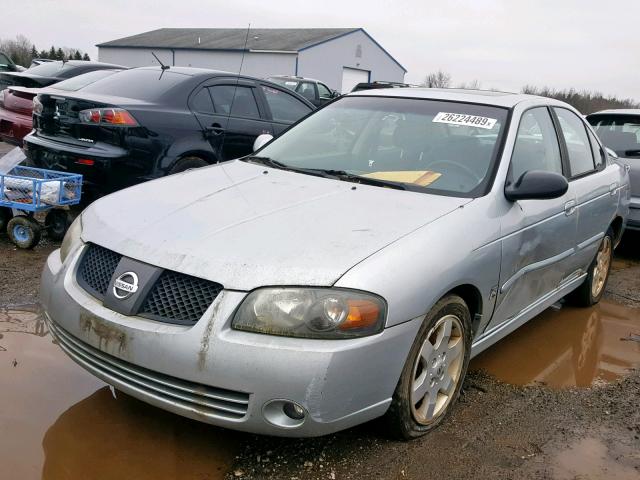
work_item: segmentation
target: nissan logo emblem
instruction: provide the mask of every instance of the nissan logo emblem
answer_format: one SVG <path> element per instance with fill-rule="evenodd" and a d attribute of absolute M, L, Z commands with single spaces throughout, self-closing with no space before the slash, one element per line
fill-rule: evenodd
<path fill-rule="evenodd" d="M 137 274 L 131 271 L 121 274 L 114 282 L 113 289 L 113 293 L 115 297 L 121 300 L 127 299 L 132 295 L 138 290 L 138 284 L 139 280 Z"/>

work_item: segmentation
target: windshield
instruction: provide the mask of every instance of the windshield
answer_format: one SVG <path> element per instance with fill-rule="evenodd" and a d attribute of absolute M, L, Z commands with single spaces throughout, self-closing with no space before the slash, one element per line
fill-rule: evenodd
<path fill-rule="evenodd" d="M 259 157 L 294 168 L 345 172 L 362 178 L 402 184 L 415 190 L 438 194 L 471 197 L 483 195 L 491 176 L 508 111 L 501 108 L 473 104 L 417 99 L 355 96 L 346 97 L 318 111 L 273 141 L 258 153 Z"/>
<path fill-rule="evenodd" d="M 636 157 L 640 156 L 640 115 L 636 116 L 630 115 L 617 115 L 615 116 L 590 116 L 588 120 L 595 130 L 604 145 L 614 150 L 619 156 L 626 157 Z"/>
<path fill-rule="evenodd" d="M 105 78 L 122 70 L 98 70 L 80 75 L 54 84 L 51 88 L 54 88 L 58 90 L 71 91 L 76 91 L 100 79 Z"/>
<path fill-rule="evenodd" d="M 28 73 L 31 74 L 47 77 L 55 77 L 59 76 L 62 71 L 67 69 L 74 68 L 74 66 L 68 63 L 59 61 L 53 62 L 48 62 L 32 67 L 28 69 Z"/>

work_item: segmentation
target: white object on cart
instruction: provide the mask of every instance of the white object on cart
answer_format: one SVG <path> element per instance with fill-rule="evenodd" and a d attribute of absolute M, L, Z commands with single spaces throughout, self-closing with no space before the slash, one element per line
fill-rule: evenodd
<path fill-rule="evenodd" d="M 34 182 L 26 179 L 18 178 L 5 177 L 4 183 L 5 189 L 5 194 L 9 197 L 13 194 L 16 198 L 13 200 L 20 199 L 24 200 L 33 199 L 34 191 L 33 193 Z M 40 183 L 40 202 L 50 205 L 54 205 L 58 203 L 60 196 L 60 189 L 62 182 L 54 180 L 51 181 Z"/>
<path fill-rule="evenodd" d="M 17 166 L 24 161 L 26 157 L 23 151 L 18 146 L 0 158 L 0 174 L 6 174 L 10 172 L 13 168 Z"/>

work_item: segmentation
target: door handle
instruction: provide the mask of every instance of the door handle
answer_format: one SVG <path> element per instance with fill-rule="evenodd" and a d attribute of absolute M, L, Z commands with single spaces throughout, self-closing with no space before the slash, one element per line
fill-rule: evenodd
<path fill-rule="evenodd" d="M 210 126 L 211 127 L 206 127 L 206 134 L 216 136 L 220 135 L 225 132 L 225 129 L 219 124 L 215 123 Z"/>
<path fill-rule="evenodd" d="M 615 182 L 611 184 L 610 183 L 609 189 L 610 195 L 614 196 L 617 192 L 618 184 L 619 183 Z"/>
<path fill-rule="evenodd" d="M 569 216 L 574 214 L 577 208 L 576 205 L 576 201 L 572 200 L 565 203 L 564 210 L 566 216 Z"/>

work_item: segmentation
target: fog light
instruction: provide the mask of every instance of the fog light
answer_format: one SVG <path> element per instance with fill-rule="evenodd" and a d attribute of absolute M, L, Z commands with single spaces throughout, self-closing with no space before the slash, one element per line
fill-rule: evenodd
<path fill-rule="evenodd" d="M 294 403 L 290 402 L 286 402 L 283 406 L 283 412 L 290 418 L 294 420 L 300 420 L 304 418 L 305 414 L 304 409 L 300 406 Z"/>

